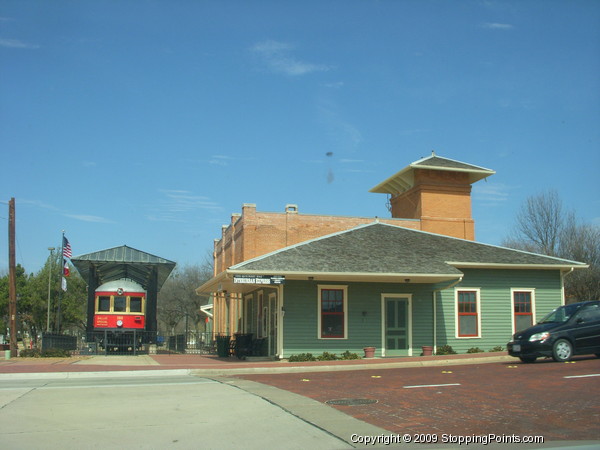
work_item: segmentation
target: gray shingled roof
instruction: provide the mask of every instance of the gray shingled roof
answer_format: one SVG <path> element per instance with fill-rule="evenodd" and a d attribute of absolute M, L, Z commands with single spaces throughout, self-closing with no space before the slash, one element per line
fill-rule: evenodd
<path fill-rule="evenodd" d="M 487 171 L 494 172 L 489 169 L 446 158 L 438 156 L 434 154 L 434 155 L 422 159 L 411 164 L 411 166 L 415 167 L 443 168 L 447 168 L 463 170 L 468 171 Z"/>
<path fill-rule="evenodd" d="M 541 268 L 561 268 L 575 266 L 585 266 L 585 264 L 444 236 L 381 223 L 372 223 L 282 249 L 266 255 L 232 266 L 231 271 L 250 271 L 279 273 L 296 272 L 310 272 L 379 274 L 383 273 L 447 275 L 463 273 L 456 267 L 472 265 L 478 267 L 502 265 L 535 266 Z"/>
<path fill-rule="evenodd" d="M 129 278 L 147 288 L 151 274 L 155 269 L 157 270 L 158 284 L 158 290 L 166 280 L 175 266 L 175 262 L 123 245 L 122 246 L 73 257 L 71 261 L 85 281 L 87 279 L 90 270 L 95 270 L 101 284 L 122 278 Z"/>

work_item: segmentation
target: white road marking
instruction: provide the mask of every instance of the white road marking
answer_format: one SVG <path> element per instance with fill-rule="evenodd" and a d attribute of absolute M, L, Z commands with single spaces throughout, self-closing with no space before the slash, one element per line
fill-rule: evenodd
<path fill-rule="evenodd" d="M 568 378 L 566 379 L 573 378 L 580 378 L 591 377 L 595 377 L 600 376 L 600 374 L 590 374 L 586 375 L 570 376 L 566 376 L 562 378 Z"/>
<path fill-rule="evenodd" d="M 459 386 L 462 384 L 456 383 L 452 384 L 446 384 L 426 385 L 419 385 L 407 386 L 403 386 L 403 388 L 408 389 L 417 388 L 432 387 L 436 387 L 455 386 Z"/>

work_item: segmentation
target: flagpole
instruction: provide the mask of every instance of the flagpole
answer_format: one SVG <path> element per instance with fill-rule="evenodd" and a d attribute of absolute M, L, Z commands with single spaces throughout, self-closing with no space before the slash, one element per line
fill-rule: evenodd
<path fill-rule="evenodd" d="M 58 296 L 57 309 L 57 316 L 56 323 L 57 321 L 56 332 L 58 334 L 60 334 L 61 310 L 62 288 L 62 282 L 64 274 L 64 250 L 65 230 L 62 230 L 61 248 L 60 255 L 60 276 L 59 280 L 61 281 L 61 288 L 59 288 Z"/>

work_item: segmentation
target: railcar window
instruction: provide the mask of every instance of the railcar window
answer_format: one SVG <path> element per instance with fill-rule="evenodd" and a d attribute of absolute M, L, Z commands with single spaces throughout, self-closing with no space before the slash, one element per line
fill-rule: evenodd
<path fill-rule="evenodd" d="M 101 296 L 99 297 L 98 306 L 98 311 L 101 311 L 106 312 L 110 311 L 110 297 L 108 296 Z"/>
<path fill-rule="evenodd" d="M 131 297 L 130 300 L 130 312 L 142 312 L 142 298 L 140 297 Z"/>
<path fill-rule="evenodd" d="M 126 297 L 122 296 L 115 296 L 114 299 L 114 312 L 125 312 L 126 310 Z"/>

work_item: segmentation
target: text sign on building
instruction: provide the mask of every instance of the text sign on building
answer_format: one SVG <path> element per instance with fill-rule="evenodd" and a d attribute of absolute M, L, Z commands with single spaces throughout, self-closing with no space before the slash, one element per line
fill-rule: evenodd
<path fill-rule="evenodd" d="M 285 284 L 285 276 L 256 275 L 234 275 L 233 280 L 234 284 L 245 284 L 268 285 L 278 285 Z"/>

